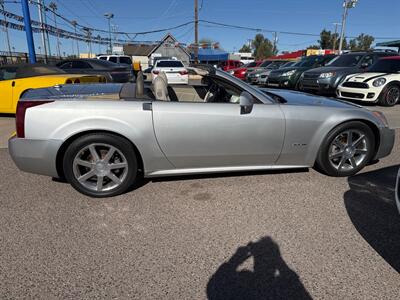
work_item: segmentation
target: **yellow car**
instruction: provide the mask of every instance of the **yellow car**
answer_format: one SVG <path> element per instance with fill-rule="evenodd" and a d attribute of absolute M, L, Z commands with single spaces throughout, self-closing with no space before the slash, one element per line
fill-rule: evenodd
<path fill-rule="evenodd" d="M 106 78 L 101 75 L 68 74 L 59 68 L 43 64 L 19 64 L 15 65 L 10 65 L 0 66 L 0 113 L 15 113 L 17 104 L 20 97 L 26 90 L 34 88 L 41 88 L 48 87 L 60 84 L 97 83 L 101 83 L 106 82 Z"/>

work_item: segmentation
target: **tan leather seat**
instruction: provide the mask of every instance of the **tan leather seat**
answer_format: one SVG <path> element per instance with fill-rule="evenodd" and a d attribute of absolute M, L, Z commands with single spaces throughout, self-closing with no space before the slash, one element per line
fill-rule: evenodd
<path fill-rule="evenodd" d="M 162 73 L 154 79 L 153 84 L 153 88 L 156 100 L 165 101 L 170 101 L 168 93 L 168 86 L 167 81 L 163 78 L 166 78 L 166 74 Z M 164 74 L 164 76 L 161 76 L 161 74 Z"/>

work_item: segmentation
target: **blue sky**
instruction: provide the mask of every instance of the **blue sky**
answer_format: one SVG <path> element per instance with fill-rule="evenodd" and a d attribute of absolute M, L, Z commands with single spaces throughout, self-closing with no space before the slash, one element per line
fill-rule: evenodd
<path fill-rule="evenodd" d="M 341 21 L 342 7 L 342 0 L 203 0 L 199 0 L 199 4 L 204 3 L 200 12 L 200 19 L 251 27 L 282 31 L 313 33 L 317 34 L 324 28 L 334 31 L 334 27 L 332 23 Z M 76 19 L 80 24 L 101 29 L 107 29 L 107 22 L 103 16 L 104 12 L 112 12 L 115 16 L 112 23 L 118 26 L 119 31 L 133 32 L 144 31 L 173 26 L 193 20 L 193 0 L 57 0 L 58 12 L 71 19 Z M 347 36 L 355 36 L 361 33 L 366 33 L 380 37 L 400 37 L 400 22 L 398 22 L 400 9 L 400 0 L 359 0 L 358 6 L 350 11 L 346 32 Z M 252 38 L 256 33 L 251 31 L 213 27 L 200 25 L 200 37 L 209 38 L 220 42 L 222 47 L 229 51 L 238 50 L 247 40 Z M 308 45 L 316 43 L 318 37 L 279 34 L 278 50 L 293 50 L 302 49 Z M 10 30 L 11 42 L 16 51 L 27 51 L 26 42 L 24 32 Z M 191 43 L 193 39 L 193 25 L 171 31 L 181 43 Z M 6 9 L 22 16 L 21 4 L 6 3 Z M 136 40 L 159 40 L 165 33 L 138 36 Z M 62 52 L 70 53 L 72 46 L 71 40 L 62 40 Z M 0 50 L 6 50 L 4 32 L 0 30 Z M 32 19 L 37 20 L 37 6 L 30 5 Z M 40 44 L 40 35 L 34 34 L 36 49 Z M 93 46 L 95 52 L 104 52 L 106 47 Z M 70 30 L 64 23 L 60 22 L 61 28 Z M 55 49 L 55 41 L 52 37 L 52 48 Z M 272 38 L 272 34 L 264 33 L 268 38 Z M 80 47 L 84 49 L 86 45 L 82 43 Z M 49 4 L 50 0 L 45 0 L 45 4 Z"/>

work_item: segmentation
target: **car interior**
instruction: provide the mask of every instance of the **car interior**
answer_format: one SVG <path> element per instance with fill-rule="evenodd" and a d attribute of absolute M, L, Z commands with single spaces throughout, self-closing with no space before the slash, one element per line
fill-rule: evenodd
<path fill-rule="evenodd" d="M 155 79 L 151 85 L 144 85 L 143 75 L 139 72 L 136 84 L 135 98 L 145 98 L 162 101 L 181 102 L 194 102 L 217 103 L 239 103 L 240 95 L 243 91 L 242 89 L 235 85 L 218 77 L 200 71 L 197 74 L 199 79 L 189 83 L 188 85 L 168 85 L 166 76 L 163 72 Z"/>

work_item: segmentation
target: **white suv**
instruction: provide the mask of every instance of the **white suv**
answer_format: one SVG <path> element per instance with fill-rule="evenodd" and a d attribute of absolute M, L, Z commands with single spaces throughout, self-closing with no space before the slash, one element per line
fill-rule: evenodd
<path fill-rule="evenodd" d="M 162 72 L 164 72 L 168 80 L 168 84 L 188 84 L 189 79 L 188 72 L 184 65 L 182 61 L 176 60 L 157 60 L 152 71 L 153 80 Z"/>
<path fill-rule="evenodd" d="M 132 65 L 132 61 L 131 57 L 123 55 L 101 55 L 97 57 L 98 59 L 105 60 L 115 63 L 119 64 Z"/>

